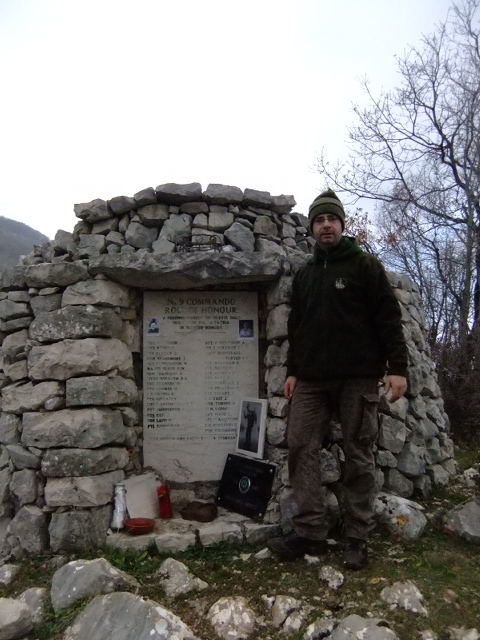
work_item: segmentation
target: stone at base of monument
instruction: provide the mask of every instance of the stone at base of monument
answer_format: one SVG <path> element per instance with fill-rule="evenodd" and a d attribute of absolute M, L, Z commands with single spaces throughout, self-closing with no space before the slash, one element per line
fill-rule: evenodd
<path fill-rule="evenodd" d="M 242 455 L 228 454 L 217 496 L 217 504 L 236 512 L 256 520 L 262 520 L 271 496 L 273 482 L 276 469 L 276 465 L 252 459 Z"/>

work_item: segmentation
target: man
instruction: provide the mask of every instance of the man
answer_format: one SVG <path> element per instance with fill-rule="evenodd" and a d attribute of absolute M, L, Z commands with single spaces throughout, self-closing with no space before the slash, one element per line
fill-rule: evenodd
<path fill-rule="evenodd" d="M 345 220 L 344 208 L 336 193 L 328 189 L 315 199 L 309 209 L 310 229 L 316 242 L 314 255 L 297 273 L 293 282 L 288 331 L 289 346 L 284 396 L 291 401 L 287 433 L 289 475 L 298 512 L 292 519 L 293 530 L 290 534 L 272 539 L 268 543 L 270 550 L 283 559 L 291 559 L 307 553 L 325 552 L 328 527 L 319 471 L 318 449 L 322 446 L 332 416 L 338 416 L 341 422 L 345 460 L 342 482 L 343 494 L 344 564 L 351 569 L 360 569 L 367 561 L 367 538 L 373 526 L 373 502 L 376 490 L 373 448 L 377 433 L 378 381 L 386 375 L 384 392 L 391 403 L 397 400 L 406 392 L 407 352 L 401 324 L 401 311 L 382 265 L 375 257 L 362 251 L 355 239 L 343 235 Z"/>
<path fill-rule="evenodd" d="M 245 450 L 251 451 L 251 441 L 252 431 L 257 422 L 257 413 L 252 409 L 248 403 L 246 409 L 244 413 L 244 418 L 246 423 L 245 444 Z"/>

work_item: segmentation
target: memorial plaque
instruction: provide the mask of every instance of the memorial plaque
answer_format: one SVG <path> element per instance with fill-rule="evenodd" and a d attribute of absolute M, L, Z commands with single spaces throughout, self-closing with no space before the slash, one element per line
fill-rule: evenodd
<path fill-rule="evenodd" d="M 144 465 L 155 469 L 169 481 L 184 482 L 220 480 L 227 455 L 235 450 L 237 422 L 241 398 L 258 396 L 258 304 L 256 292 L 204 292 L 145 292 L 144 297 Z"/>
<path fill-rule="evenodd" d="M 240 455 L 230 454 L 227 458 L 217 497 L 217 504 L 254 519 L 262 519 L 264 515 L 271 496 L 272 487 L 276 465 L 251 459 Z"/>

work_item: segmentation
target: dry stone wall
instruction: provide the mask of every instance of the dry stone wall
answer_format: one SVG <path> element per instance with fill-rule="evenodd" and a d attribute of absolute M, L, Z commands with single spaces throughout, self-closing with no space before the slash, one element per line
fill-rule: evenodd
<path fill-rule="evenodd" d="M 212 184 L 203 192 L 199 183 L 185 185 L 169 184 L 143 190 L 134 195 L 74 205 L 79 222 L 72 232 L 58 231 L 53 241 L 38 247 L 16 267 L 4 275 L 0 288 L 0 516 L 12 517 L 6 546 L 15 553 L 36 553 L 49 546 L 54 551 L 103 544 L 111 518 L 114 485 L 128 475 L 142 472 L 142 385 L 141 372 L 142 336 L 142 290 L 229 288 L 260 291 L 262 396 L 268 397 L 267 458 L 279 465 L 273 496 L 265 521 L 286 524 L 294 506 L 289 484 L 284 445 L 288 405 L 281 392 L 286 373 L 287 325 L 292 278 L 314 248 L 306 217 L 291 210 L 296 206 L 292 196 L 272 196 L 266 192 Z M 389 274 L 401 306 L 410 359 L 408 396 L 391 405 L 382 400 L 376 456 L 379 489 L 405 497 L 428 493 L 432 485 L 445 483 L 456 470 L 446 414 L 427 345 L 419 288 L 404 276 Z M 318 454 L 333 517 L 337 514 L 334 490 L 341 473 L 342 453 L 338 425 L 333 425 L 329 445 Z M 200 250 L 190 252 L 192 242 Z"/>

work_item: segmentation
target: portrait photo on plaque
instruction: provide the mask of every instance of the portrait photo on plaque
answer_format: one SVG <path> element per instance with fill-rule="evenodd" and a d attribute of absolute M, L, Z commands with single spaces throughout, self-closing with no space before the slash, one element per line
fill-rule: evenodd
<path fill-rule="evenodd" d="M 244 319 L 239 321 L 239 325 L 238 334 L 239 339 L 254 339 L 254 321 L 251 319 Z"/>
<path fill-rule="evenodd" d="M 251 398 L 241 398 L 235 452 L 255 458 L 262 459 L 264 453 L 265 431 L 266 425 L 267 403 L 267 399 Z"/>
<path fill-rule="evenodd" d="M 147 320 L 147 335 L 158 335 L 160 330 L 160 325 L 159 318 L 157 317 L 152 317 Z"/>

